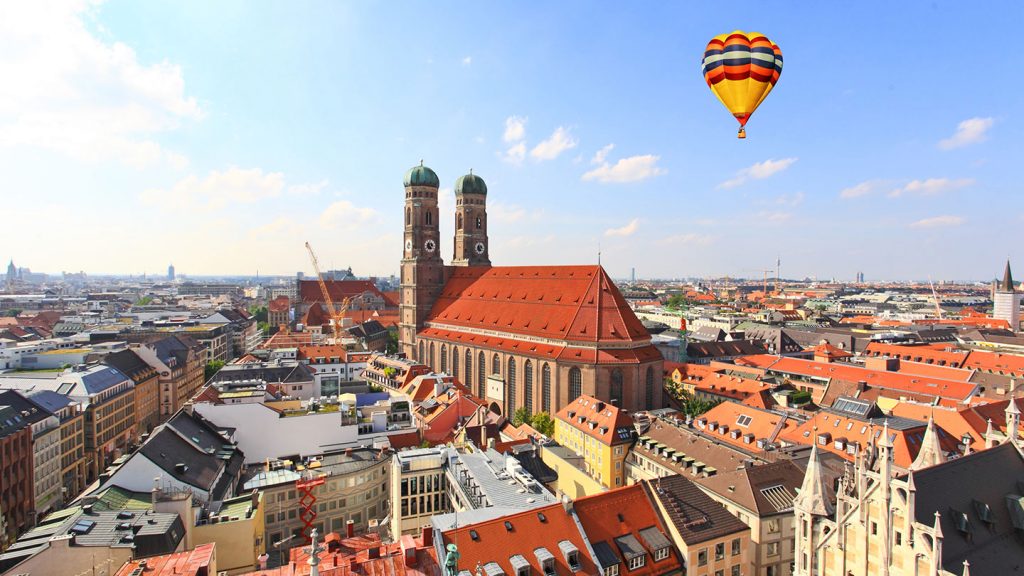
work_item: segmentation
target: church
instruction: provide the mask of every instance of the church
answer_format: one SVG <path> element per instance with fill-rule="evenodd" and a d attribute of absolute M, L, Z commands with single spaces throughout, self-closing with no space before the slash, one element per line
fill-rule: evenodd
<path fill-rule="evenodd" d="M 487 186 L 481 177 L 471 172 L 456 179 L 454 251 L 450 265 L 442 261 L 438 206 L 439 177 L 422 163 L 405 172 L 404 249 L 401 264 L 399 335 L 401 351 L 438 372 L 452 375 L 489 404 L 493 412 L 509 415 L 522 406 L 530 413 L 545 411 L 552 414 L 584 393 L 633 411 L 663 407 L 663 359 L 647 332 L 604 269 L 599 265 L 551 266 L 492 266 L 488 239 Z"/>

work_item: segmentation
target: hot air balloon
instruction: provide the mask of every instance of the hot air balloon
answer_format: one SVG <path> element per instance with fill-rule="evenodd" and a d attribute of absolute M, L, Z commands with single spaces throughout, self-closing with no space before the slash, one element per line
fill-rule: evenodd
<path fill-rule="evenodd" d="M 703 72 L 705 80 L 712 91 L 740 123 L 738 138 L 746 138 L 745 125 L 750 117 L 771 91 L 780 77 L 783 61 L 780 48 L 761 33 L 746 33 L 739 30 L 714 37 L 707 45 L 703 60 Z"/>

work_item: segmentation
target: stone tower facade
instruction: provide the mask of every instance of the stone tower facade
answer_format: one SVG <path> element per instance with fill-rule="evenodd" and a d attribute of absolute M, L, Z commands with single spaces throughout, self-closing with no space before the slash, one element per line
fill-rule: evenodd
<path fill-rule="evenodd" d="M 487 227 L 486 198 L 487 188 L 483 179 L 471 173 L 461 177 L 456 181 L 455 192 L 456 205 L 455 220 L 454 254 L 452 264 L 456 266 L 490 266 Z"/>
<path fill-rule="evenodd" d="M 403 257 L 401 261 L 399 336 L 401 351 L 411 358 L 416 358 L 415 349 L 417 331 L 424 323 L 445 282 L 445 268 L 440 252 L 440 243 L 438 203 L 439 180 L 435 172 L 421 163 L 406 172 L 404 179 L 405 200 Z"/>
<path fill-rule="evenodd" d="M 1020 321 L 1020 306 L 1022 293 L 1017 292 L 1014 280 L 1013 280 L 1009 261 L 1007 261 L 1002 281 L 997 284 L 993 293 L 994 308 L 993 311 L 993 318 L 1006 320 L 1010 325 L 1011 330 L 1015 332 L 1019 331 Z"/>

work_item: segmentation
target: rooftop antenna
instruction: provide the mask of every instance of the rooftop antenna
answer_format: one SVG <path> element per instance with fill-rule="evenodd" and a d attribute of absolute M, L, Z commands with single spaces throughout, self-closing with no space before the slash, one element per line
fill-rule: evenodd
<path fill-rule="evenodd" d="M 597 262 L 600 267 L 601 264 L 601 246 L 600 241 L 599 239 L 598 243 Z"/>

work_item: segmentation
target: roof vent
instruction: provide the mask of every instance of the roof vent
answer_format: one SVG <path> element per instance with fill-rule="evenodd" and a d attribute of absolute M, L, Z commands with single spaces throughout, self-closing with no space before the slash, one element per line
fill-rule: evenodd
<path fill-rule="evenodd" d="M 513 530 L 513 526 L 511 522 L 509 521 L 505 521 L 504 523 L 504 527 L 505 527 L 507 531 L 512 532 Z"/>

